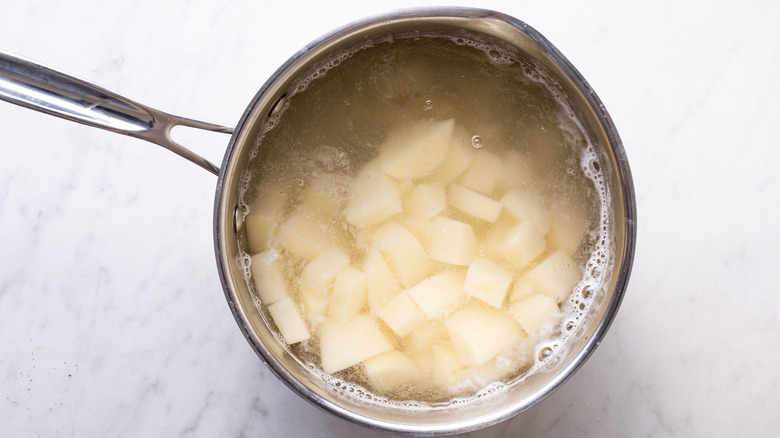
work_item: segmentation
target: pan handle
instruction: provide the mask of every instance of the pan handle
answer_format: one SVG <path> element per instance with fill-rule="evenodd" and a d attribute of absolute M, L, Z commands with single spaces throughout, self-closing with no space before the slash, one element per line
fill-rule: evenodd
<path fill-rule="evenodd" d="M 32 62 L 0 52 L 0 99 L 32 109 L 73 121 L 146 140 L 166 148 L 219 176 L 219 168 L 204 158 L 183 147 L 172 140 L 170 133 L 171 128 L 178 125 L 202 129 L 210 131 L 232 134 L 232 128 L 171 115 L 137 103 L 93 84 L 64 74 Z"/>

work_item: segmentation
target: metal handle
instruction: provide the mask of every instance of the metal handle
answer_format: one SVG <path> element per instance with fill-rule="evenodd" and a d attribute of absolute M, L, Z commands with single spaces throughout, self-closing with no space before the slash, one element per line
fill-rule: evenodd
<path fill-rule="evenodd" d="M 171 115 L 134 102 L 110 91 L 90 83 L 25 60 L 0 52 L 0 99 L 69 120 L 146 140 L 166 148 L 217 175 L 219 174 L 219 168 L 204 158 L 174 142 L 170 136 L 170 129 L 178 125 L 185 126 L 229 134 L 233 132 L 232 128 Z"/>

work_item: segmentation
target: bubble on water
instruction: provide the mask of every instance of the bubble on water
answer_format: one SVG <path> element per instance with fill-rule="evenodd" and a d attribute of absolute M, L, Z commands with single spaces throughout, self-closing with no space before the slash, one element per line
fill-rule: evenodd
<path fill-rule="evenodd" d="M 543 347 L 543 348 L 539 350 L 538 357 L 539 360 L 542 361 L 549 357 L 553 354 L 553 349 L 550 347 Z"/>
<path fill-rule="evenodd" d="M 425 101 L 425 110 L 429 110 L 432 109 L 433 105 L 432 99 L 431 101 L 430 99 Z"/>
<path fill-rule="evenodd" d="M 482 147 L 483 145 L 483 138 L 479 135 L 474 135 L 471 140 L 471 143 L 473 147 L 478 149 Z"/>

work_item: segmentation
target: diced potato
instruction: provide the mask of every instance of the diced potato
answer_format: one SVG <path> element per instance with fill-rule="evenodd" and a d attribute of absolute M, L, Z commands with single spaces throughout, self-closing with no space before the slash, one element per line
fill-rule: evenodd
<path fill-rule="evenodd" d="M 389 301 L 393 298 L 401 291 L 401 287 L 377 247 L 371 247 L 368 253 L 364 266 L 366 274 L 367 302 L 372 312 L 376 313 Z"/>
<path fill-rule="evenodd" d="M 477 305 L 464 308 L 448 318 L 445 322 L 456 355 L 460 364 L 467 366 L 477 366 L 481 365 L 515 344 L 524 335 L 520 326 L 506 311 Z"/>
<path fill-rule="evenodd" d="M 423 247 L 410 231 L 396 223 L 388 223 L 374 232 L 371 237 L 372 243 L 377 245 L 388 264 L 394 272 L 401 285 L 406 288 L 410 287 L 429 275 L 433 267 L 433 263 Z"/>
<path fill-rule="evenodd" d="M 288 194 L 285 184 L 279 181 L 264 185 L 258 196 L 249 207 L 249 211 L 245 219 L 244 224 L 246 229 L 248 244 L 248 253 L 254 255 L 267 249 L 272 224 L 277 220 L 284 210 Z"/>
<path fill-rule="evenodd" d="M 287 297 L 268 306 L 268 310 L 273 320 L 287 344 L 292 344 L 309 339 L 311 335 L 295 304 L 290 297 Z"/>
<path fill-rule="evenodd" d="M 444 160 L 449 152 L 454 124 L 454 118 L 444 121 L 429 123 L 422 123 L 408 130 L 391 135 L 380 148 L 381 169 L 387 174 L 399 179 L 416 179 L 430 174 L 435 171 Z"/>
<path fill-rule="evenodd" d="M 467 367 L 462 369 L 456 374 L 455 378 L 457 381 L 457 387 L 459 391 L 476 391 L 483 388 L 492 383 L 503 380 L 507 375 L 510 370 L 503 369 L 497 365 L 497 360 L 494 358 L 479 366 Z"/>
<path fill-rule="evenodd" d="M 251 257 L 251 272 L 260 301 L 266 305 L 272 304 L 290 296 L 288 282 L 285 276 L 282 262 L 277 251 L 273 250 L 269 250 Z"/>
<path fill-rule="evenodd" d="M 418 184 L 410 193 L 405 202 L 405 211 L 411 216 L 418 219 L 428 219 L 434 217 L 446 207 L 445 194 L 444 186 L 438 182 Z"/>
<path fill-rule="evenodd" d="M 516 219 L 522 220 L 530 220 L 544 236 L 549 232 L 551 223 L 549 211 L 536 196 L 527 191 L 519 189 L 512 189 L 503 196 L 500 201 L 504 206 Z"/>
<path fill-rule="evenodd" d="M 535 291 L 553 298 L 559 303 L 568 297 L 571 292 L 581 279 L 582 275 L 577 266 L 569 256 L 563 251 L 559 250 L 552 254 L 528 272 L 525 277 L 532 286 Z"/>
<path fill-rule="evenodd" d="M 536 335 L 554 326 L 560 319 L 560 311 L 555 299 L 546 295 L 538 294 L 534 294 L 520 300 L 510 303 L 510 311 L 515 319 L 520 323 L 525 332 L 532 336 Z"/>
<path fill-rule="evenodd" d="M 454 349 L 450 343 L 438 343 L 433 346 L 433 358 L 432 381 L 435 385 L 450 386 L 458 382 L 459 374 L 464 368 L 459 361 Z"/>
<path fill-rule="evenodd" d="M 328 316 L 335 321 L 339 323 L 344 324 L 354 317 L 364 306 L 366 299 L 366 290 L 367 278 L 365 273 L 351 266 L 348 266 L 340 271 L 336 276 L 334 282 L 328 309 Z"/>
<path fill-rule="evenodd" d="M 504 158 L 504 166 L 498 182 L 498 185 L 503 189 L 522 188 L 527 186 L 533 180 L 533 169 L 532 164 L 526 156 L 515 150 L 510 150 Z"/>
<path fill-rule="evenodd" d="M 425 249 L 429 250 L 431 246 L 432 238 L 436 226 L 435 223 L 435 218 L 427 219 L 419 219 L 409 216 L 401 216 L 398 223 L 408 229 L 417 239 Z"/>
<path fill-rule="evenodd" d="M 520 270 L 526 267 L 537 257 L 543 253 L 546 247 L 546 243 L 544 237 L 530 220 L 526 220 L 510 228 L 504 234 L 500 246 L 500 252 L 501 256 L 510 262 L 516 269 Z"/>
<path fill-rule="evenodd" d="M 420 308 L 427 318 L 435 318 L 456 307 L 466 295 L 463 290 L 464 280 L 463 276 L 458 273 L 450 271 L 446 271 L 423 280 L 406 291 Z"/>
<path fill-rule="evenodd" d="M 560 210 L 553 212 L 550 231 L 548 237 L 551 246 L 556 247 L 564 251 L 571 256 L 573 256 L 585 238 L 588 224 L 583 213 L 575 208 L 569 207 L 566 212 Z"/>
<path fill-rule="evenodd" d="M 311 328 L 314 329 L 326 319 L 326 312 L 328 307 L 330 295 L 326 294 L 322 294 L 308 293 L 299 295 L 299 298 L 303 315 Z"/>
<path fill-rule="evenodd" d="M 309 262 L 303 269 L 299 278 L 298 290 L 301 295 L 327 295 L 330 287 L 337 274 L 343 269 L 350 265 L 350 260 L 346 253 L 338 247 L 330 247 L 318 256 Z"/>
<path fill-rule="evenodd" d="M 306 187 L 304 191 L 301 204 L 306 210 L 316 212 L 320 217 L 327 218 L 339 212 L 343 209 L 343 201 L 346 197 L 345 195 L 349 187 L 349 183 L 345 177 L 339 175 L 328 173 L 319 173 L 306 181 Z"/>
<path fill-rule="evenodd" d="M 320 325 L 320 356 L 322 369 L 325 373 L 332 374 L 345 369 L 386 351 L 392 350 L 392 346 L 384 336 L 376 322 L 365 314 L 360 314 L 344 325 L 328 319 Z"/>
<path fill-rule="evenodd" d="M 378 315 L 398 336 L 403 337 L 410 333 L 416 327 L 423 321 L 423 315 L 419 307 L 410 296 L 407 291 L 403 291 L 391 300 L 379 311 Z"/>
<path fill-rule="evenodd" d="M 350 189 L 350 194 L 345 211 L 346 222 L 358 228 L 363 229 L 379 223 L 402 212 L 402 204 L 399 189 L 399 185 L 382 171 L 378 161 L 374 160 L 363 168 L 355 178 Z"/>
<path fill-rule="evenodd" d="M 331 231 L 328 226 L 318 219 L 316 214 L 310 211 L 303 209 L 299 209 L 288 218 L 278 227 L 275 236 L 275 242 L 288 252 L 294 256 L 306 260 L 310 260 L 320 254 L 324 249 L 333 244 L 333 240 Z"/>
<path fill-rule="evenodd" d="M 474 297 L 496 308 L 500 308 L 503 302 L 513 278 L 512 272 L 505 269 L 493 262 L 483 257 L 476 257 L 469 266 L 463 287 L 464 291 L 470 296 Z"/>
<path fill-rule="evenodd" d="M 481 194 L 457 184 L 452 184 L 448 187 L 447 196 L 447 201 L 449 205 L 465 213 L 475 217 L 492 223 L 496 221 L 502 208 L 501 203 Z"/>
<path fill-rule="evenodd" d="M 435 260 L 447 263 L 464 266 L 469 264 L 477 256 L 478 244 L 475 233 L 470 225 L 451 219 L 438 216 L 435 220 L 435 226 L 432 236 L 430 250 L 430 257 Z"/>
<path fill-rule="evenodd" d="M 498 179 L 502 172 L 504 164 L 501 158 L 490 152 L 484 149 L 478 150 L 472 163 L 462 175 L 456 180 L 463 186 L 484 194 L 492 194 L 496 185 Z"/>
<path fill-rule="evenodd" d="M 449 342 L 448 334 L 442 320 L 429 320 L 418 326 L 407 335 L 403 340 L 404 352 L 416 362 L 421 372 L 429 374 L 433 371 L 433 345 L 440 342 Z"/>
<path fill-rule="evenodd" d="M 365 372 L 369 382 L 375 390 L 385 393 L 393 390 L 405 385 L 411 385 L 421 380 L 423 376 L 415 361 L 402 353 L 393 350 L 373 357 L 363 362 Z"/>
<path fill-rule="evenodd" d="M 534 294 L 533 288 L 528 280 L 524 278 L 519 278 L 514 284 L 511 291 L 510 296 L 510 302 L 516 301 L 524 298 Z"/>
<path fill-rule="evenodd" d="M 471 138 L 463 127 L 456 126 L 453 132 L 451 144 L 449 152 L 436 173 L 434 179 L 446 185 L 453 181 L 465 171 L 472 163 L 476 155 L 476 151 L 471 143 Z"/>

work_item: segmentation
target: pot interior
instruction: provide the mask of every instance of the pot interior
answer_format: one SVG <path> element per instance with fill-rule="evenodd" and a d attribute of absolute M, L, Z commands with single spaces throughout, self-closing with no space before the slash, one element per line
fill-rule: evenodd
<path fill-rule="evenodd" d="M 238 125 L 227 151 L 218 186 L 215 210 L 215 242 L 220 273 L 228 302 L 244 335 L 266 365 L 293 390 L 309 401 L 339 416 L 368 427 L 405 434 L 436 434 L 464 432 L 493 424 L 525 410 L 548 395 L 565 381 L 586 359 L 601 339 L 615 315 L 627 283 L 633 255 L 635 207 L 630 173 L 621 142 L 608 114 L 588 85 L 568 61 L 539 33 L 516 19 L 489 11 L 466 9 L 435 9 L 404 12 L 356 23 L 316 41 L 295 55 L 271 77 L 254 98 Z M 249 269 L 243 223 L 245 212 L 240 197 L 254 181 L 247 177 L 247 169 L 269 152 L 256 144 L 275 123 L 275 118 L 297 104 L 298 95 L 323 66 L 332 66 L 359 50 L 386 43 L 430 37 L 446 37 L 453 41 L 476 42 L 531 66 L 559 91 L 579 122 L 597 157 L 593 164 L 603 185 L 604 202 L 609 206 L 605 220 L 608 255 L 599 267 L 601 280 L 575 329 L 537 371 L 499 391 L 489 392 L 467 403 L 442 404 L 423 409 L 413 409 L 371 398 L 359 398 L 345 386 L 335 387 L 295 356 L 275 331 L 270 317 L 258 305 L 257 293 L 247 280 Z"/>

